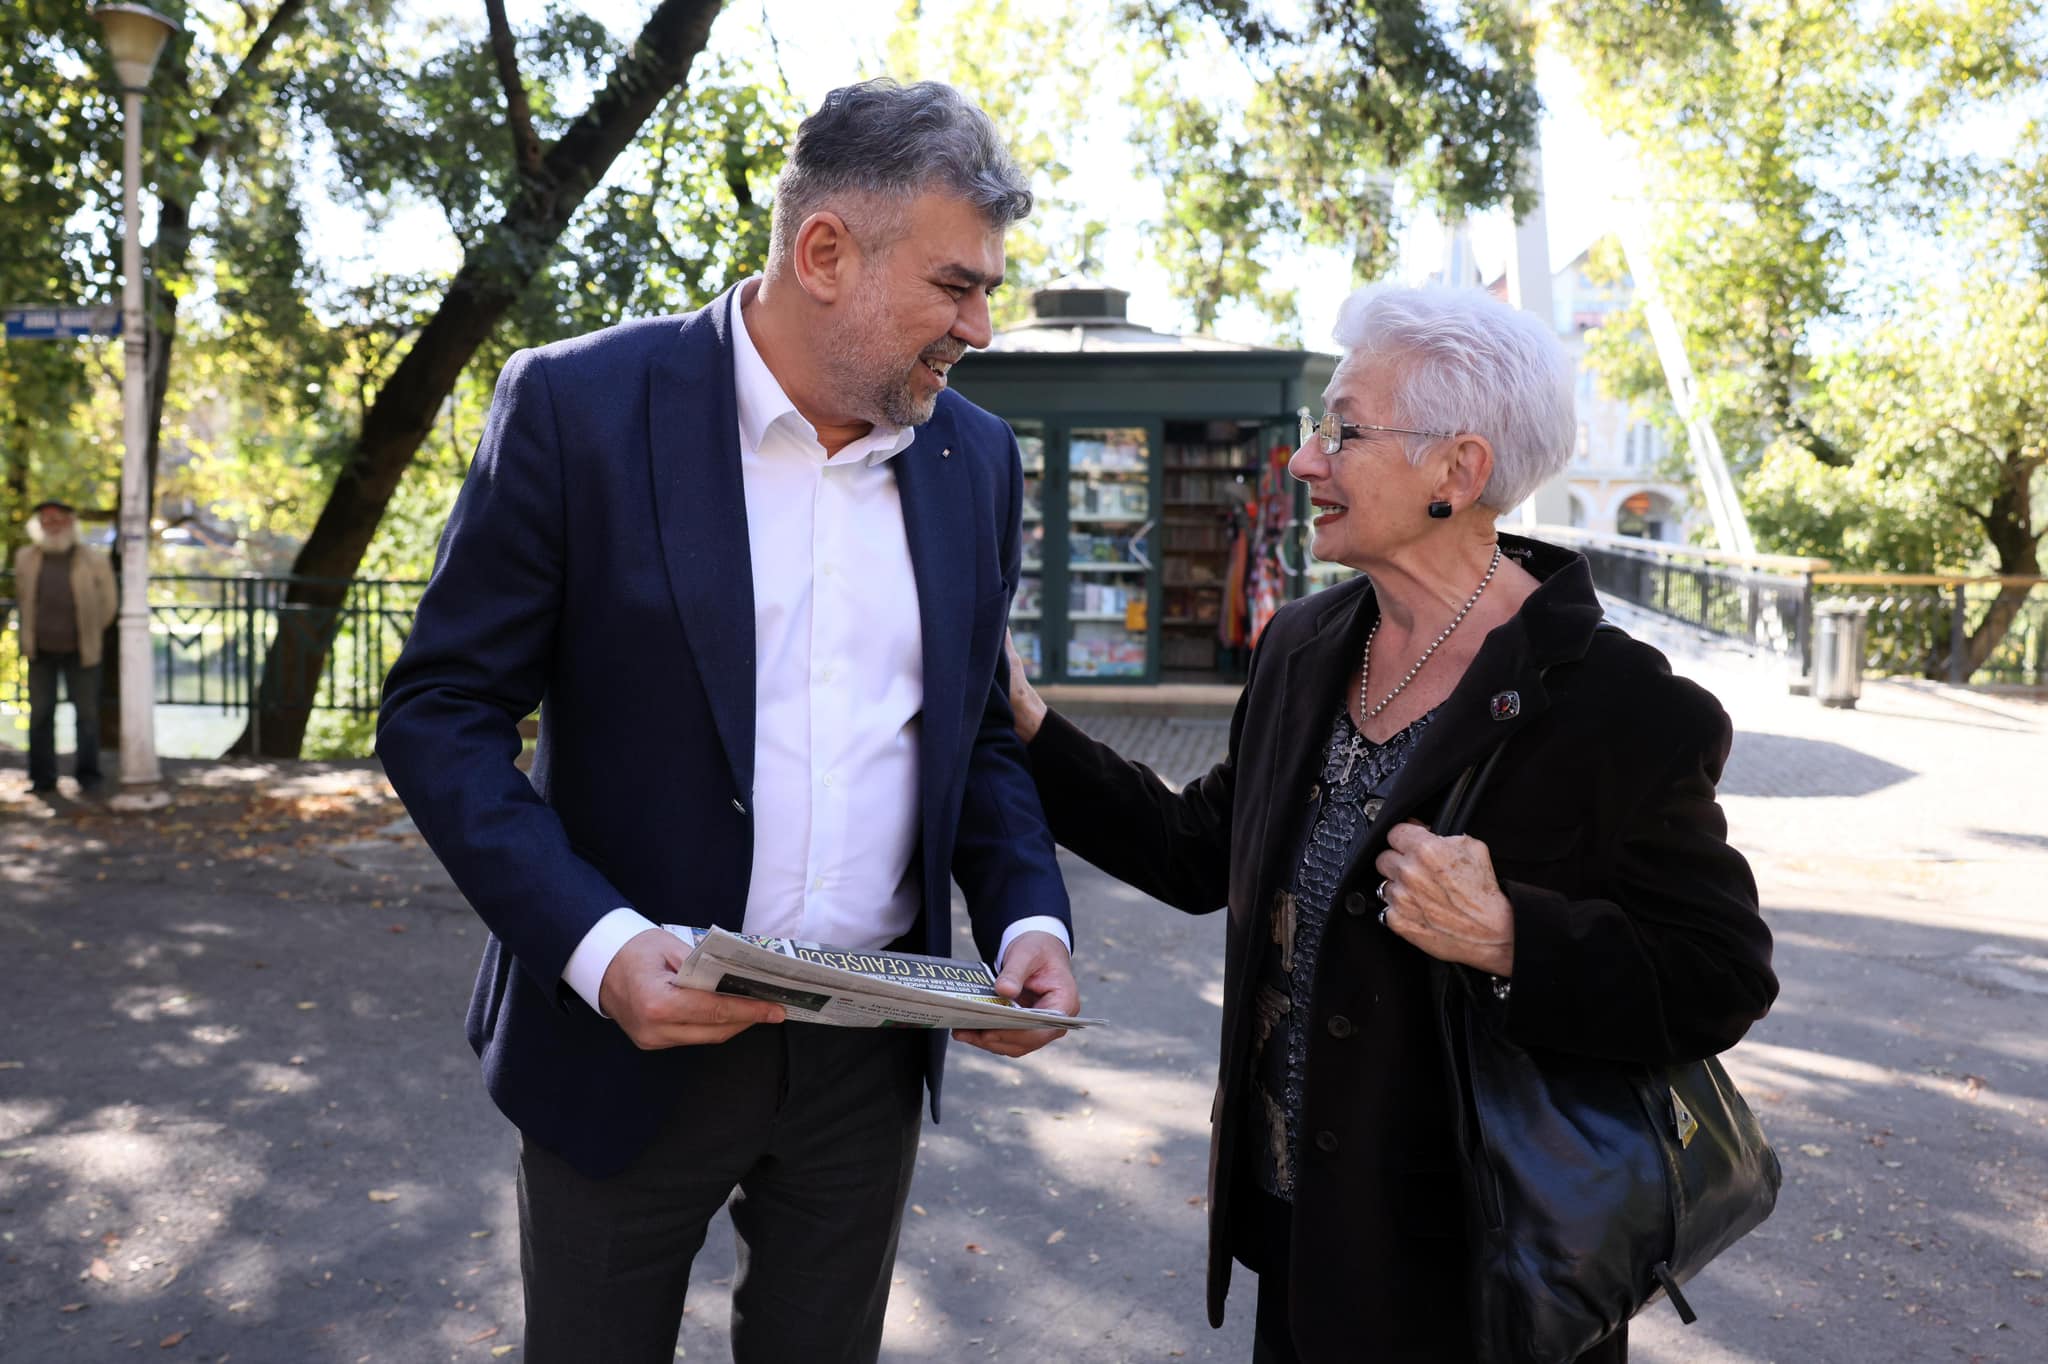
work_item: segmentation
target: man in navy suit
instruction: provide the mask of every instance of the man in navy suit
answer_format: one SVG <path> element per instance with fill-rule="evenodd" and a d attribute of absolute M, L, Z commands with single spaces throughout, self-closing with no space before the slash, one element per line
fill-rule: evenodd
<path fill-rule="evenodd" d="M 943 1035 L 783 1023 L 779 1006 L 674 986 L 682 943 L 654 925 L 669 922 L 949 955 L 951 883 L 962 888 L 977 946 L 1019 1002 L 1077 1012 L 1067 900 L 1008 706 L 1001 640 L 1020 565 L 1021 460 L 1007 426 L 946 390 L 950 365 L 991 338 L 987 297 L 1004 275 L 1003 234 L 1033 200 L 986 116 L 946 86 L 878 81 L 834 91 L 800 129 L 777 192 L 768 269 L 695 314 L 631 323 L 515 356 L 507 366 L 407 647 L 387 680 L 377 749 L 421 831 L 490 930 L 467 1025 L 492 1097 L 520 1130 L 519 1194 L 529 1362 L 670 1360 L 694 1255 L 728 1197 L 740 1245 L 732 1339 L 739 1363 L 875 1359 L 927 1086 L 937 1118 Z M 1057 1034 L 1039 1028 L 958 1035 L 999 1055 L 1021 1056 Z M 542 718 L 530 783 L 516 768 L 519 721 L 539 704 Z"/>

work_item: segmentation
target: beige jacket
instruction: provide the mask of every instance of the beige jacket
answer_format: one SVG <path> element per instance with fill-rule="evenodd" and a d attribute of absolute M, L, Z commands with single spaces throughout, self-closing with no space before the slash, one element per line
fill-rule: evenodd
<path fill-rule="evenodd" d="M 114 621 L 118 607 L 116 580 L 108 556 L 102 551 L 80 543 L 74 552 L 72 592 L 76 610 L 81 666 L 94 667 L 101 663 L 104 631 Z M 31 660 L 35 656 L 37 588 L 45 553 L 33 544 L 18 550 L 14 563 L 14 590 L 22 651 Z"/>

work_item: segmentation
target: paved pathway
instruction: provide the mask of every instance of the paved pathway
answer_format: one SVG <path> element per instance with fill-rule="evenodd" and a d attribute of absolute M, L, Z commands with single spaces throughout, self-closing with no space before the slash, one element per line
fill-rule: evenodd
<path fill-rule="evenodd" d="M 38 1362 L 133 1357 L 357 1362 L 520 1357 L 510 1133 L 481 1096 L 459 1024 L 480 928 L 398 820 L 373 766 L 179 765 L 180 806 L 146 821 L 15 799 L 0 804 L 0 957 L 10 995 L 0 1032 L 0 1359 Z M 2040 1034 L 2048 964 L 2048 710 L 1926 687 L 1875 683 L 1855 712 L 1824 711 L 1755 662 L 1630 619 L 1724 698 L 1741 732 L 1724 787 L 1735 840 L 1753 856 L 1778 940 L 1784 998 L 1731 1061 L 1785 1157 L 1789 1179 L 1779 1215 L 1693 1285 L 1702 1324 L 1685 1330 L 1661 1307 L 1637 1326 L 1637 1358 L 1662 1364 L 2048 1360 L 2048 1046 Z M 1245 1360 L 1252 1281 L 1240 1274 L 1224 1331 L 1209 1331 L 1201 1314 L 1201 1202 L 1220 981 L 1220 920 L 1176 915 L 1072 863 L 1088 1008 L 1116 1022 L 1015 1065 L 956 1048 L 947 1122 L 926 1130 L 884 1349 L 889 1360 Z M 1178 781 L 1203 770 L 1223 741 L 1217 718 L 1106 715 L 1084 721 Z M 721 1226 L 701 1258 L 678 1353 L 721 1361 L 732 1242 Z"/>

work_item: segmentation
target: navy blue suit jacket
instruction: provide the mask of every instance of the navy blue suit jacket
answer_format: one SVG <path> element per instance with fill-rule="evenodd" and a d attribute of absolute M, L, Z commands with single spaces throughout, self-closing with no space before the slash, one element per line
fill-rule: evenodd
<path fill-rule="evenodd" d="M 526 1136 L 595 1177 L 623 1168 L 676 1105 L 719 1102 L 693 1086 L 693 1047 L 644 1052 L 567 988 L 561 971 L 588 930 L 611 909 L 630 905 L 655 921 L 742 928 L 755 819 L 777 814 L 753 809 L 754 618 L 730 331 L 736 290 L 695 314 L 636 322 L 516 355 L 501 374 L 485 434 L 449 522 L 408 643 L 386 681 L 376 744 L 388 775 L 430 846 L 490 931 L 467 1023 L 491 1096 Z M 996 418 L 947 391 L 914 443 L 893 459 L 918 593 L 923 651 L 919 816 L 923 951 L 950 956 L 950 882 L 961 885 L 979 952 L 992 959 L 1006 926 L 1032 914 L 1070 918 L 1051 840 L 1011 719 L 1001 641 L 1020 566 L 1021 467 L 1013 434 Z M 517 770 L 518 722 L 542 705 L 531 780 Z M 936 1118 L 945 1036 L 933 1034 L 928 1078 Z"/>

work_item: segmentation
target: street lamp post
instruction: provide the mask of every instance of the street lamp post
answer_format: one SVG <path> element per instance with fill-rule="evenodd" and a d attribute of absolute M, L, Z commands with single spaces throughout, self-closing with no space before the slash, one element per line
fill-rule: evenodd
<path fill-rule="evenodd" d="M 120 780 L 124 787 L 148 787 L 161 781 L 153 725 L 154 684 L 147 600 L 150 517 L 147 462 L 146 334 L 143 307 L 139 211 L 142 99 L 158 58 L 177 24 L 141 4 L 110 4 L 94 9 L 123 90 L 123 339 L 124 452 L 119 525 L 122 565 L 118 618 L 120 702 Z"/>

